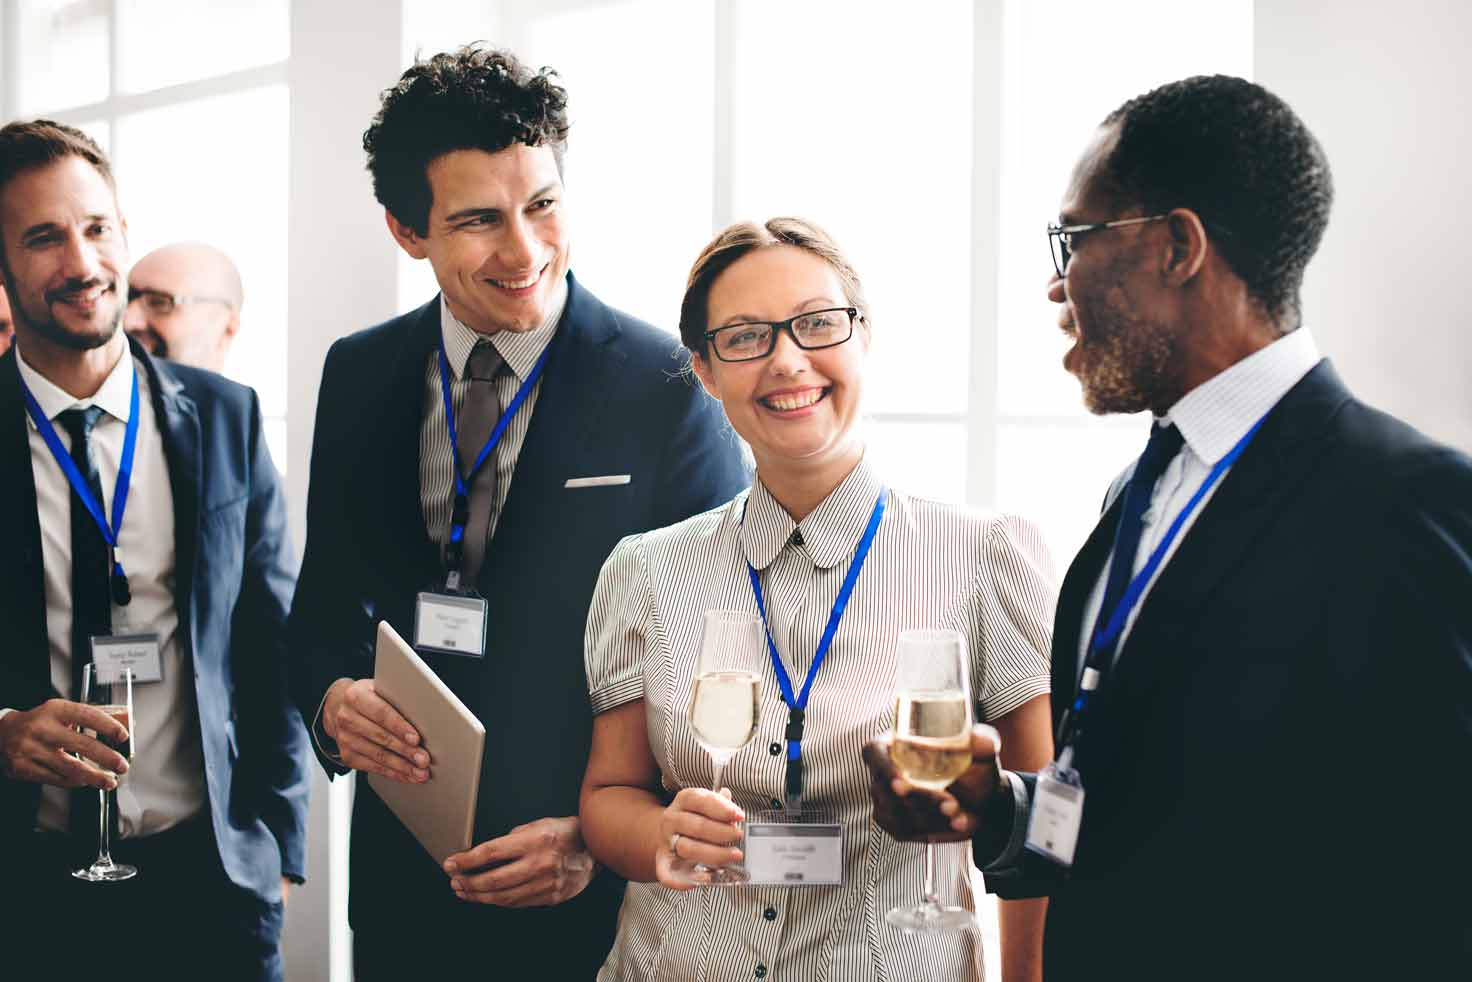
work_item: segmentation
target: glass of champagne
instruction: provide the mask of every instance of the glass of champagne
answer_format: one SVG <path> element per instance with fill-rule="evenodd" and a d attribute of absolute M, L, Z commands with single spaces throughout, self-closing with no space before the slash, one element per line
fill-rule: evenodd
<path fill-rule="evenodd" d="M 688 719 L 696 739 L 709 754 L 713 765 L 712 790 L 720 792 L 722 772 L 728 761 L 754 737 L 757 728 L 762 660 L 766 654 L 763 622 L 756 614 L 725 610 L 707 610 L 703 619 L 701 646 L 696 663 Z M 711 867 L 676 858 L 673 869 L 704 885 L 731 885 L 748 882 L 749 874 L 741 866 Z"/>
<path fill-rule="evenodd" d="M 972 716 L 969 688 L 969 662 L 963 635 L 952 630 L 913 630 L 899 634 L 896 662 L 896 714 L 891 755 L 898 772 L 910 783 L 929 790 L 942 791 L 968 768 L 971 762 L 970 735 Z M 973 913 L 962 908 L 942 906 L 936 894 L 934 843 L 925 843 L 924 902 L 914 906 L 892 908 L 885 916 L 889 924 L 908 932 L 954 932 L 970 929 L 975 922 Z"/>
<path fill-rule="evenodd" d="M 133 706 L 133 670 L 127 667 L 110 671 L 92 662 L 83 668 L 81 701 L 98 709 L 121 723 L 128 731 L 128 738 L 122 745 L 113 747 L 131 764 L 136 746 Z M 90 866 L 72 871 L 73 877 L 92 882 L 109 882 L 129 879 L 137 874 L 137 869 L 130 865 L 115 863 L 110 856 L 110 809 L 116 806 L 116 790 L 105 790 L 99 790 L 100 799 L 99 846 L 97 858 Z M 95 731 L 83 729 L 86 735 L 97 738 Z"/>

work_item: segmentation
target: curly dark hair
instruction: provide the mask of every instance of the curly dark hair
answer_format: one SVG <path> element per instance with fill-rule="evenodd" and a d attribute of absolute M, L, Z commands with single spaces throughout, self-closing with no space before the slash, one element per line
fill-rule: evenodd
<path fill-rule="evenodd" d="M 682 344 L 695 355 L 706 357 L 708 344 L 706 337 L 709 295 L 717 278 L 739 259 L 758 249 L 779 245 L 787 245 L 802 249 L 825 261 L 837 274 L 848 303 L 861 311 L 867 324 L 868 314 L 862 284 L 855 270 L 831 236 L 814 223 L 798 217 L 775 217 L 760 225 L 749 222 L 736 223 L 719 232 L 704 248 L 691 269 L 681 307 L 679 327 Z"/>
<path fill-rule="evenodd" d="M 1106 164 L 1106 175 L 1122 198 L 1141 205 L 1149 214 L 1183 206 L 1196 212 L 1213 234 L 1213 244 L 1267 314 L 1286 333 L 1301 323 L 1300 292 L 1304 272 L 1327 227 L 1333 196 L 1330 168 L 1320 144 L 1285 102 L 1261 86 L 1234 76 L 1195 76 L 1167 84 L 1124 103 L 1103 121 L 1117 127 L 1118 140 Z"/>
<path fill-rule="evenodd" d="M 434 160 L 455 150 L 474 149 L 495 153 L 515 144 L 550 147 L 561 172 L 568 130 L 566 91 L 555 80 L 556 72 L 545 67 L 533 73 L 508 51 L 488 49 L 478 43 L 420 61 L 403 73 L 398 83 L 381 94 L 381 107 L 362 138 L 377 200 L 400 222 L 425 235 L 433 197 L 426 170 Z"/>

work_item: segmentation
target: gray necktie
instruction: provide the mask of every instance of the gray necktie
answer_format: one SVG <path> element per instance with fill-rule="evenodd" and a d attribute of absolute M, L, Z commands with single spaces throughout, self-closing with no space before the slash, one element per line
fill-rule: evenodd
<path fill-rule="evenodd" d="M 468 383 L 458 421 L 458 448 L 462 476 L 472 466 L 500 418 L 502 409 L 494 384 L 496 376 L 506 369 L 503 359 L 492 343 L 482 341 L 477 343 L 467 362 L 466 375 Z M 497 488 L 497 468 L 493 452 L 469 481 L 469 515 L 464 538 L 463 578 L 466 586 L 473 584 L 481 568 L 486 548 L 491 511 L 495 505 Z"/>

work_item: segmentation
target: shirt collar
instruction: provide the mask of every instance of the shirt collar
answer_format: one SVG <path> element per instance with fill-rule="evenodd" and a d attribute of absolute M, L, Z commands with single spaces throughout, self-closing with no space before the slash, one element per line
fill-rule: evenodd
<path fill-rule="evenodd" d="M 1193 389 L 1172 406 L 1162 423 L 1176 425 L 1190 450 L 1207 465 L 1213 465 L 1225 456 L 1262 417 L 1318 363 L 1320 355 L 1308 329 L 1301 327 L 1285 335 Z"/>
<path fill-rule="evenodd" d="M 543 323 L 530 332 L 501 331 L 487 337 L 476 332 L 459 321 L 450 310 L 447 301 L 441 293 L 441 332 L 446 356 L 455 379 L 459 380 L 463 375 L 467 361 L 475 345 L 482 340 L 489 340 L 518 379 L 524 381 L 551 340 L 564 311 L 568 293 L 567 283 L 564 277 L 553 297 Z"/>
<path fill-rule="evenodd" d="M 95 404 L 117 420 L 127 423 L 129 417 L 132 381 L 135 370 L 134 360 L 126 345 L 122 353 L 96 393 L 88 399 L 77 399 L 47 379 L 30 366 L 17 346 L 17 365 L 23 380 L 47 419 L 53 421 L 63 412 L 71 408 L 86 408 Z"/>
<path fill-rule="evenodd" d="M 794 530 L 801 530 L 803 545 L 799 546 L 818 568 L 832 568 L 854 552 L 870 517 L 876 499 L 883 484 L 865 456 L 847 477 L 800 523 L 796 523 L 757 478 L 749 495 L 740 535 L 747 559 L 755 569 L 766 569 L 791 539 Z"/>

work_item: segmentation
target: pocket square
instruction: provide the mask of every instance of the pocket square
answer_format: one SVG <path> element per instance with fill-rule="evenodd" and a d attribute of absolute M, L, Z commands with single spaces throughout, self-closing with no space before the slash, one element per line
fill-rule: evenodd
<path fill-rule="evenodd" d="M 608 475 L 573 478 L 567 479 L 564 485 L 565 488 L 574 488 L 608 486 L 629 484 L 632 478 L 629 474 Z"/>

